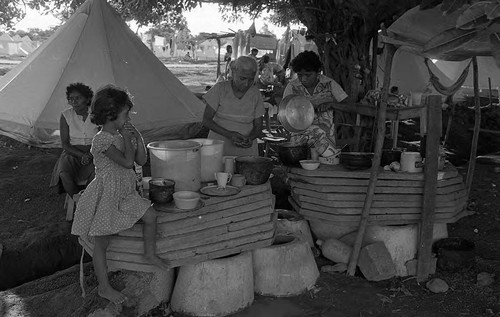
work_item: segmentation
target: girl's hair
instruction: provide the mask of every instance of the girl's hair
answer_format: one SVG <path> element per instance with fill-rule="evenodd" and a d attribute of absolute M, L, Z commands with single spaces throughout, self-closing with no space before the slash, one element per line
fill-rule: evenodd
<path fill-rule="evenodd" d="M 93 97 L 93 93 L 92 89 L 88 86 L 82 83 L 73 83 L 66 87 L 66 96 L 67 100 L 69 98 L 71 93 L 76 91 L 77 92 L 87 99 L 88 99 L 90 105 L 90 103 Z"/>
<path fill-rule="evenodd" d="M 112 121 L 116 119 L 119 113 L 126 107 L 130 109 L 133 107 L 132 98 L 129 93 L 125 90 L 110 84 L 99 89 L 96 93 L 92 101 L 91 110 L 91 122 L 97 125 L 104 125 L 108 120 Z"/>
<path fill-rule="evenodd" d="M 303 70 L 306 71 L 312 71 L 317 72 L 321 71 L 323 65 L 318 55 L 313 51 L 305 51 L 300 53 L 291 61 L 290 65 L 293 71 L 297 73 Z"/>

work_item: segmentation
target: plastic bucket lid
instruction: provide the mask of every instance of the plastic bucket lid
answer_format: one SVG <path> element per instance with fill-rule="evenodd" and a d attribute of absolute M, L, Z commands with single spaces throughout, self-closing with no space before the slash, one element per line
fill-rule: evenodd
<path fill-rule="evenodd" d="M 182 151 L 201 148 L 202 144 L 198 143 L 200 142 L 185 140 L 173 140 L 171 141 L 157 141 L 149 143 L 147 146 L 148 149 L 158 150 L 173 151 Z"/>

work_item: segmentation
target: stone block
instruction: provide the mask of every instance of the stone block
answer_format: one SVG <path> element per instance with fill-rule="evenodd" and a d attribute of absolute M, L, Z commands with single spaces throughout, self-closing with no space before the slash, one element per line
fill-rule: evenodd
<path fill-rule="evenodd" d="M 396 269 L 397 276 L 407 276 L 412 274 L 407 273 L 406 262 L 416 257 L 418 248 L 419 226 L 416 224 L 409 224 L 411 225 L 395 226 L 377 226 L 379 225 L 367 226 L 362 246 L 365 246 L 373 243 L 377 241 L 383 241 L 390 254 Z M 448 236 L 446 223 L 434 223 L 433 237 L 433 241 L 439 240 Z M 341 237 L 340 240 L 349 245 L 353 246 L 357 232 L 355 231 Z"/>
<path fill-rule="evenodd" d="M 376 242 L 376 243 L 368 245 L 361 249 L 358 261 L 358 265 L 361 271 L 367 280 L 374 281 L 378 281 L 388 279 L 396 276 L 396 270 L 390 254 L 383 242 Z"/>
<path fill-rule="evenodd" d="M 144 315 L 161 304 L 169 301 L 175 281 L 174 269 L 168 270 L 158 270 L 155 272 L 139 272 L 123 270 L 115 274 L 111 282 L 122 287 L 117 288 L 128 298 L 122 305 L 116 305 L 106 300 L 99 298 L 96 306 L 90 306 L 87 310 L 87 317 L 112 317 L 119 316 L 128 317 Z M 92 297 L 97 296 L 95 289 L 90 294 L 88 301 L 92 301 Z M 98 303 L 106 303 L 101 305 Z"/>

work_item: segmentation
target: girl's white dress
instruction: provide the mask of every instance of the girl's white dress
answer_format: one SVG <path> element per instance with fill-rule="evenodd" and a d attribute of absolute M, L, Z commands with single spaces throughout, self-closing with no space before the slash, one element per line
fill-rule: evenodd
<path fill-rule="evenodd" d="M 94 179 L 87 187 L 78 202 L 74 217 L 72 228 L 72 234 L 77 235 L 100 236 L 114 234 L 132 227 L 144 214 L 151 205 L 149 200 L 141 197 L 136 190 L 136 176 L 133 169 L 124 168 L 107 157 L 104 153 L 111 145 L 122 151 L 124 150 L 124 141 L 120 134 L 114 135 L 104 131 L 99 131 L 93 139 L 91 149 L 96 170 Z"/>

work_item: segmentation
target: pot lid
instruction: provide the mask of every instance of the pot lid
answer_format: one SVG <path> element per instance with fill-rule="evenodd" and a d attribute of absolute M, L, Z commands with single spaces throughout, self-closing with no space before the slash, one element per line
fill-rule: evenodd
<path fill-rule="evenodd" d="M 300 132 L 310 127 L 314 119 L 314 109 L 312 104 L 306 97 L 298 95 L 287 95 L 281 102 L 279 106 L 278 118 L 283 125 L 285 129 L 291 132 Z"/>

